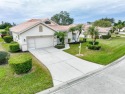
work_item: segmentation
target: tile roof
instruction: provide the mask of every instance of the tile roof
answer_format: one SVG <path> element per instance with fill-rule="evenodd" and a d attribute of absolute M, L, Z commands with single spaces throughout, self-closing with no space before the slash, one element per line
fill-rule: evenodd
<path fill-rule="evenodd" d="M 46 19 L 32 19 L 18 25 L 11 28 L 10 27 L 10 31 L 15 32 L 19 32 L 27 30 L 26 29 L 31 27 L 35 25 L 46 21 L 50 19 L 44 18 Z M 70 27 L 75 26 L 75 25 L 64 26 L 56 24 L 56 23 L 52 21 L 52 24 L 45 24 L 44 22 L 45 25 L 52 29 L 56 31 L 68 31 Z"/>
<path fill-rule="evenodd" d="M 67 31 L 71 28 L 69 27 L 73 27 L 70 25 L 66 26 L 56 25 L 47 25 L 56 31 Z"/>
<path fill-rule="evenodd" d="M 11 28 L 10 27 L 10 31 L 19 32 L 20 32 L 36 24 L 41 22 L 41 20 L 39 19 L 32 19 L 30 20 L 25 22 Z"/>
<path fill-rule="evenodd" d="M 109 32 L 110 29 L 111 31 L 111 27 L 105 27 L 107 28 L 103 27 L 95 27 L 99 30 L 100 34 L 102 32 L 106 33 L 104 32 Z M 86 32 L 89 28 L 90 27 L 93 25 L 85 24 L 84 24 L 83 28 Z"/>

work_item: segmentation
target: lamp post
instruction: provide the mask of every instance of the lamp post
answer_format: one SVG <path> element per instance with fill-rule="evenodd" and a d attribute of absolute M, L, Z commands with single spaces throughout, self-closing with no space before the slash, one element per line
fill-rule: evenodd
<path fill-rule="evenodd" d="M 80 42 L 79 51 L 79 56 L 81 52 L 81 44 Z"/>
<path fill-rule="evenodd" d="M 83 54 L 81 54 L 81 47 L 82 49 L 81 45 L 82 47 L 81 42 L 78 48 L 79 48 L 79 53 L 75 55 L 78 56 L 83 56 Z"/>

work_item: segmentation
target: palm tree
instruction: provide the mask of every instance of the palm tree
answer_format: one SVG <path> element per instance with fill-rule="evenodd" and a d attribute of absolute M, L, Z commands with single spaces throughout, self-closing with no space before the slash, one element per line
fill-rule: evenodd
<path fill-rule="evenodd" d="M 82 32 L 83 28 L 83 26 L 84 25 L 80 24 L 76 26 L 76 29 L 79 33 L 77 40 L 78 42 L 79 37 Z"/>
<path fill-rule="evenodd" d="M 95 28 L 97 27 L 92 26 L 91 27 L 90 26 L 88 30 L 89 36 L 90 34 L 93 42 L 93 46 L 95 44 L 98 34 L 99 36 L 98 29 Z"/>
<path fill-rule="evenodd" d="M 64 42 L 66 34 L 65 32 L 55 32 L 54 37 L 55 35 L 58 39 L 59 38 L 60 43 L 63 44 L 64 44 Z"/>
<path fill-rule="evenodd" d="M 75 31 L 76 31 L 76 27 L 74 26 L 75 27 L 70 27 L 69 31 L 72 32 L 72 36 Z M 72 39 L 75 40 L 76 43 L 76 39 Z"/>

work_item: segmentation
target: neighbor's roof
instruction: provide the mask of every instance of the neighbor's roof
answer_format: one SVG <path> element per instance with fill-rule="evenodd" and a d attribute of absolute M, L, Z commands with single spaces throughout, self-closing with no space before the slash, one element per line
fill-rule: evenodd
<path fill-rule="evenodd" d="M 42 23 L 48 27 L 56 31 L 68 31 L 70 27 L 74 26 L 75 25 L 71 25 L 65 26 L 59 25 L 56 23 L 52 21 L 50 21 L 54 24 L 45 24 L 44 22 L 48 20 L 50 20 L 46 18 L 44 19 L 32 19 L 23 23 L 20 24 L 11 28 L 10 27 L 10 31 L 19 33 L 20 32 L 25 31 L 29 28 L 38 24 Z"/>
<path fill-rule="evenodd" d="M 97 28 L 101 34 L 102 32 L 106 33 L 104 32 L 109 32 L 110 29 L 111 31 L 111 27 L 105 27 L 107 28 L 103 27 L 97 27 Z M 86 32 L 89 28 L 90 27 L 93 25 L 89 24 L 84 24 L 83 28 Z"/>
<path fill-rule="evenodd" d="M 111 31 L 111 27 L 107 28 L 97 27 L 97 28 L 101 34 L 102 33 L 109 32 L 110 29 Z"/>

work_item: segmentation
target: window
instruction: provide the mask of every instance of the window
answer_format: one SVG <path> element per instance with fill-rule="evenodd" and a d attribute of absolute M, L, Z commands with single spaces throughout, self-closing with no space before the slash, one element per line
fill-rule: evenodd
<path fill-rule="evenodd" d="M 51 22 L 49 21 L 45 21 L 45 24 L 51 24 Z"/>
<path fill-rule="evenodd" d="M 39 26 L 39 32 L 42 32 L 43 30 L 42 26 Z"/>

